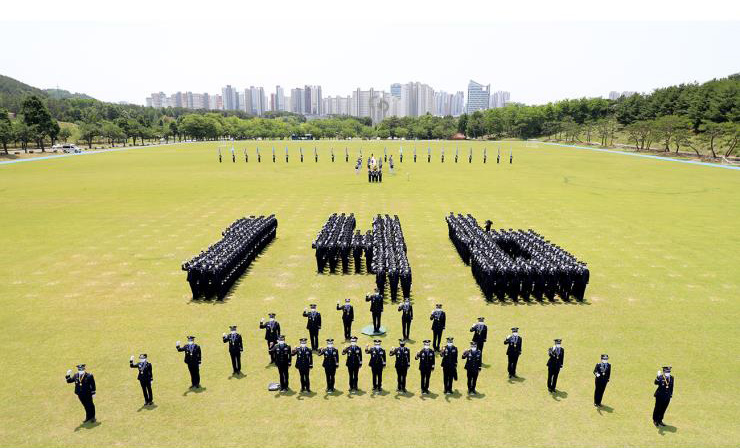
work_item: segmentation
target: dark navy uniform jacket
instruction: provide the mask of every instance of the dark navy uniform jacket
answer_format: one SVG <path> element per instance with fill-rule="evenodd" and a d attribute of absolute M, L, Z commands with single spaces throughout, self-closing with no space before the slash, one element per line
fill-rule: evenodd
<path fill-rule="evenodd" d="M 433 370 L 435 365 L 435 353 L 432 348 L 424 348 L 419 352 L 418 352 L 415 358 L 419 360 L 419 370 Z"/>
<path fill-rule="evenodd" d="M 304 317 L 307 317 L 307 323 L 306 328 L 309 330 L 317 330 L 321 328 L 321 314 L 317 311 L 304 311 L 303 314 Z"/>
<path fill-rule="evenodd" d="M 437 309 L 432 312 L 430 316 L 430 320 L 432 320 L 432 330 L 435 331 L 444 330 L 446 325 L 446 315 L 444 311 Z"/>
<path fill-rule="evenodd" d="M 595 378 L 597 380 L 606 382 L 610 381 L 611 367 L 610 363 L 596 363 L 595 367 L 593 372 L 595 376 L 598 372 L 599 376 Z"/>
<path fill-rule="evenodd" d="M 395 365 L 396 368 L 403 368 L 407 369 L 410 365 L 410 352 L 409 348 L 405 347 L 399 347 L 391 350 L 390 353 L 391 356 L 396 356 Z"/>
<path fill-rule="evenodd" d="M 91 396 L 95 394 L 96 388 L 94 378 L 92 374 L 86 372 L 80 373 L 78 372 L 71 376 L 66 376 L 67 383 L 75 383 L 75 394 L 79 396 Z"/>
<path fill-rule="evenodd" d="M 365 350 L 370 355 L 369 366 L 374 369 L 382 368 L 386 366 L 386 354 L 385 350 L 381 347 L 377 347 L 373 346 Z"/>
<path fill-rule="evenodd" d="M 297 369 L 304 369 L 313 367 L 313 356 L 311 348 L 307 347 L 298 347 L 294 349 L 293 354 L 296 358 L 295 365 Z"/>
<path fill-rule="evenodd" d="M 276 342 L 281 333 L 280 324 L 276 321 L 270 321 L 266 322 L 260 322 L 259 329 L 265 329 L 265 340 L 271 342 Z"/>
<path fill-rule="evenodd" d="M 349 346 L 344 349 L 342 353 L 347 356 L 346 361 L 346 367 L 360 367 L 362 364 L 362 349 L 358 346 Z"/>
<path fill-rule="evenodd" d="M 413 307 L 410 302 L 409 304 L 403 303 L 398 307 L 398 311 L 402 311 L 402 321 L 412 321 L 413 319 Z"/>
<path fill-rule="evenodd" d="M 324 356 L 322 366 L 326 369 L 336 369 L 339 364 L 339 353 L 337 349 L 333 347 L 328 347 L 320 350 L 318 353 L 319 356 Z"/>
<path fill-rule="evenodd" d="M 521 336 L 517 335 L 511 335 L 505 339 L 504 344 L 508 345 L 506 355 L 520 355 L 522 351 L 522 340 Z"/>
<path fill-rule="evenodd" d="M 562 368 L 564 359 L 564 348 L 560 347 L 561 348 L 550 347 L 548 350 L 549 357 L 547 363 L 547 367 L 554 368 L 558 369 Z"/>
<path fill-rule="evenodd" d="M 444 346 L 439 354 L 442 358 L 441 365 L 444 369 L 454 369 L 457 367 L 458 359 L 458 348 L 454 346 Z"/>
<path fill-rule="evenodd" d="M 348 304 L 344 304 L 346 305 L 337 305 L 337 310 L 341 310 L 342 312 L 342 320 L 352 322 L 354 319 L 354 314 L 352 305 Z"/>
<path fill-rule="evenodd" d="M 654 383 L 658 386 L 654 394 L 655 398 L 660 398 L 667 399 L 672 398 L 674 386 L 674 382 L 675 378 L 672 376 L 666 377 L 663 375 L 658 375 L 655 380 Z"/>
<path fill-rule="evenodd" d="M 153 370 L 151 362 L 142 362 L 134 363 L 130 360 L 130 368 L 137 368 L 138 372 L 137 379 L 143 382 L 149 382 L 153 381 Z"/>
<path fill-rule="evenodd" d="M 194 344 L 187 344 L 183 347 L 176 347 L 178 352 L 185 352 L 184 362 L 189 365 L 201 363 L 201 349 L 199 345 L 192 343 Z"/>
<path fill-rule="evenodd" d="M 481 350 L 466 350 L 461 357 L 466 360 L 465 369 L 469 371 L 481 370 L 482 364 L 482 354 Z"/>
<path fill-rule="evenodd" d="M 237 333 L 233 334 L 229 333 L 229 334 L 223 337 L 223 342 L 229 344 L 229 352 L 239 352 L 243 351 L 243 347 L 242 336 Z"/>

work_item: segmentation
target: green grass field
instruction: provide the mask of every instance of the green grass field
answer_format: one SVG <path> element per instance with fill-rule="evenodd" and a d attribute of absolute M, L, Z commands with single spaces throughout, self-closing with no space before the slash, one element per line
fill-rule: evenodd
<path fill-rule="evenodd" d="M 570 148 L 504 142 L 505 163 L 495 165 L 495 143 L 488 143 L 488 165 L 479 161 L 483 143 L 461 143 L 461 163 L 453 164 L 454 143 L 446 143 L 447 162 L 439 163 L 439 142 L 431 142 L 436 157 L 426 164 L 426 143 L 418 143 L 419 162 L 412 163 L 411 142 L 404 144 L 404 162 L 380 184 L 368 184 L 365 173 L 356 176 L 352 166 L 358 150 L 397 153 L 398 143 L 321 141 L 319 165 L 312 160 L 313 143 L 303 144 L 306 161 L 300 164 L 294 142 L 290 164 L 284 164 L 284 142 L 277 142 L 278 164 L 271 163 L 270 142 L 261 142 L 262 164 L 255 163 L 254 142 L 237 143 L 238 163 L 217 163 L 216 142 L 130 150 L 0 166 L 0 293 L 5 385 L 0 410 L 0 446 L 272 446 L 276 447 L 681 446 L 737 446 L 740 442 L 738 393 L 740 260 L 740 172 Z M 401 219 L 413 273 L 413 353 L 431 333 L 428 314 L 436 302 L 444 303 L 449 318 L 445 336 L 455 336 L 458 347 L 465 348 L 476 317 L 485 316 L 490 329 L 477 398 L 466 396 L 463 369 L 455 396 L 443 396 L 441 370 L 433 372 L 431 397 L 420 397 L 417 365 L 409 373 L 410 396 L 396 395 L 393 364 L 385 370 L 384 395 L 372 395 L 370 369 L 360 370 L 361 395 L 347 395 L 347 369 L 337 372 L 338 397 L 323 394 L 324 374 L 316 359 L 312 379 L 315 396 L 281 395 L 266 391 L 267 382 L 277 381 L 277 370 L 269 365 L 259 319 L 274 311 L 291 345 L 306 333 L 302 308 L 315 301 L 325 320 L 320 339 L 342 337 L 341 320 L 335 302 L 352 297 L 356 312 L 355 331 L 371 322 L 363 297 L 375 284 L 369 275 L 316 275 L 311 242 L 328 215 L 334 211 L 355 212 L 359 229 L 368 229 L 373 213 L 397 213 Z M 533 228 L 588 263 L 592 274 L 586 303 L 487 303 L 450 242 L 443 217 L 450 211 L 469 213 L 498 227 Z M 180 263 L 218 239 L 223 228 L 240 216 L 273 213 L 279 218 L 278 236 L 223 302 L 192 302 Z M 78 427 L 85 414 L 63 374 L 82 361 L 96 376 L 98 427 Z M 655 372 L 665 363 L 673 366 L 677 389 L 666 416 L 667 430 L 659 431 L 651 423 Z M 188 393 L 188 370 L 173 345 L 193 333 L 203 348 L 202 393 Z M 128 357 L 146 351 L 154 365 L 156 409 L 145 409 L 134 370 L 128 369 Z M 546 350 L 554 337 L 562 337 L 567 354 L 556 397 L 546 392 Z M 220 335 L 236 323 L 245 338 L 244 379 L 230 378 L 231 365 Z M 507 381 L 503 340 L 512 325 L 521 327 L 525 348 L 519 363 L 520 382 Z M 609 353 L 614 370 L 601 413 L 593 407 L 593 366 L 603 352 Z M 387 307 L 383 323 L 390 329 L 383 346 L 395 345 L 401 332 L 399 313 Z M 467 147 L 475 145 L 474 164 L 467 164 Z M 291 388 L 299 389 L 297 371 L 291 368 Z M 330 163 L 327 149 L 334 145 L 338 161 Z M 250 162 L 245 164 L 240 150 L 250 147 Z M 351 148 L 350 163 L 344 163 L 344 146 Z M 508 165 L 508 148 L 513 146 L 514 164 Z"/>

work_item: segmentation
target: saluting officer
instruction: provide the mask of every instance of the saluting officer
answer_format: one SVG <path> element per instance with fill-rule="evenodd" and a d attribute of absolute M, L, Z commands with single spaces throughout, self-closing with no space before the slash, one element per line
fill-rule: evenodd
<path fill-rule="evenodd" d="M 373 347 L 366 346 L 365 353 L 370 355 L 369 366 L 371 367 L 373 380 L 373 391 L 382 391 L 382 377 L 383 371 L 386 365 L 386 352 L 381 346 L 381 340 L 375 339 Z"/>
<path fill-rule="evenodd" d="M 334 392 L 335 376 L 339 363 L 339 352 L 333 345 L 335 339 L 326 339 L 327 346 L 324 348 L 320 348 L 318 352 L 318 356 L 323 356 L 324 358 L 322 364 L 325 371 L 327 387 L 325 391 L 329 393 Z"/>
<path fill-rule="evenodd" d="M 349 379 L 349 390 L 350 392 L 358 390 L 358 376 L 359 370 L 362 364 L 362 349 L 357 346 L 357 337 L 352 336 L 350 340 L 350 346 L 345 347 L 341 353 L 346 356 L 346 365 L 348 369 Z"/>
<path fill-rule="evenodd" d="M 522 338 L 518 333 L 518 327 L 512 327 L 511 329 L 512 333 L 504 340 L 504 345 L 507 345 L 507 349 L 506 353 L 508 358 L 508 370 L 509 378 L 516 378 L 516 369 L 519 357 L 522 351 Z"/>
<path fill-rule="evenodd" d="M 443 371 L 444 394 L 452 394 L 453 381 L 457 380 L 458 349 L 454 346 L 452 337 L 448 337 L 446 346 L 441 350 L 440 355 L 442 358 L 441 364 Z"/>
<path fill-rule="evenodd" d="M 402 314 L 402 335 L 404 340 L 408 340 L 410 336 L 411 323 L 413 319 L 413 307 L 408 296 L 404 300 L 403 304 L 399 305 L 398 309 Z"/>
<path fill-rule="evenodd" d="M 485 318 L 483 317 L 478 317 L 478 322 L 471 327 L 470 332 L 473 332 L 472 340 L 477 343 L 477 350 L 482 354 L 484 345 L 487 339 L 487 326 L 484 322 Z"/>
<path fill-rule="evenodd" d="M 243 345 L 242 336 L 237 331 L 237 325 L 230 325 L 230 334 L 223 333 L 222 337 L 223 343 L 228 343 L 228 348 L 232 364 L 233 374 L 241 374 L 241 354 L 243 350 Z"/>
<path fill-rule="evenodd" d="M 466 360 L 465 368 L 467 373 L 467 380 L 468 394 L 477 394 L 476 386 L 479 373 L 482 367 L 482 353 L 477 347 L 476 342 L 472 341 L 470 348 L 463 353 L 462 358 Z"/>
<path fill-rule="evenodd" d="M 194 342 L 195 337 L 191 335 L 187 337 L 187 343 L 183 348 L 180 344 L 180 340 L 176 342 L 176 348 L 178 352 L 185 352 L 184 361 L 187 364 L 191 379 L 191 388 L 200 388 L 200 375 L 199 368 L 202 360 L 201 347 Z"/>
<path fill-rule="evenodd" d="M 442 304 L 436 304 L 436 309 L 431 313 L 430 318 L 432 322 L 433 340 L 433 348 L 435 352 L 440 350 L 442 335 L 446 325 L 446 315 L 442 308 Z"/>
<path fill-rule="evenodd" d="M 605 389 L 610 379 L 611 370 L 611 366 L 608 360 L 609 358 L 607 354 L 601 354 L 601 362 L 596 364 L 593 372 L 595 376 L 594 406 L 601 407 L 601 404 Z"/>
<path fill-rule="evenodd" d="M 151 363 L 149 363 L 146 354 L 140 354 L 138 363 L 134 364 L 134 356 L 130 356 L 130 368 L 134 368 L 138 369 L 138 373 L 137 378 L 140 383 L 145 401 L 144 405 L 147 406 L 153 405 L 153 397 L 151 384 L 153 381 L 153 372 Z"/>
<path fill-rule="evenodd" d="M 85 410 L 86 417 L 83 423 L 93 423 L 96 421 L 95 416 L 95 408 L 93 398 L 96 392 L 95 380 L 93 374 L 85 371 L 86 364 L 77 364 L 77 373 L 72 374 L 72 370 L 68 370 L 65 377 L 67 383 L 74 383 L 75 385 L 74 392 L 78 397 Z"/>
<path fill-rule="evenodd" d="M 548 362 L 547 360 L 548 372 L 547 387 L 550 392 L 555 392 L 556 390 L 557 381 L 560 369 L 563 367 L 564 355 L 564 348 L 561 347 L 562 339 L 554 339 L 554 345 L 548 349 Z"/>
<path fill-rule="evenodd" d="M 321 314 L 317 310 L 317 304 L 310 304 L 310 311 L 304 308 L 303 317 L 307 317 L 307 323 L 306 327 L 309 332 L 311 346 L 311 350 L 318 350 L 319 342 L 319 332 L 322 323 L 321 318 Z"/>
<path fill-rule="evenodd" d="M 280 391 L 285 391 L 289 390 L 289 368 L 292 363 L 292 354 L 291 347 L 285 341 L 285 335 L 280 335 L 276 344 L 273 344 L 269 351 L 273 355 L 274 361 L 278 369 L 279 373 Z"/>
<path fill-rule="evenodd" d="M 389 354 L 396 357 L 395 363 L 395 367 L 397 374 L 397 392 L 407 392 L 406 387 L 406 378 L 408 370 L 410 366 L 410 350 L 405 345 L 405 339 L 399 339 L 399 347 L 397 348 L 391 347 Z"/>
<path fill-rule="evenodd" d="M 366 295 L 365 302 L 371 302 L 370 309 L 373 321 L 374 333 L 380 333 L 382 311 L 383 313 L 383 298 L 377 288 L 376 288 L 374 293 Z"/>
<path fill-rule="evenodd" d="M 269 319 L 266 323 L 264 318 L 261 318 L 259 326 L 260 329 L 265 329 L 265 339 L 267 343 L 268 353 L 270 354 L 271 364 L 275 362 L 275 353 L 271 349 L 277 342 L 281 334 L 280 325 L 275 319 L 275 313 L 268 313 L 268 319 Z"/>
<path fill-rule="evenodd" d="M 296 367 L 299 372 L 301 385 L 301 392 L 311 392 L 310 387 L 310 371 L 313 367 L 313 357 L 312 350 L 307 347 L 307 338 L 300 338 L 299 343 L 299 347 L 294 348 L 291 354 L 296 357 Z"/>
<path fill-rule="evenodd" d="M 421 388 L 422 394 L 429 394 L 429 386 L 431 374 L 435 365 L 435 352 L 430 346 L 431 340 L 423 340 L 423 348 L 416 354 L 415 359 L 419 361 L 419 368 L 421 376 Z"/>
<path fill-rule="evenodd" d="M 660 369 L 654 383 L 658 386 L 654 394 L 655 400 L 655 406 L 653 412 L 653 422 L 656 427 L 661 426 L 666 426 L 663 422 L 664 416 L 673 394 L 675 380 L 671 373 L 671 366 L 664 366 L 660 372 Z"/>
<path fill-rule="evenodd" d="M 338 311 L 342 311 L 342 319 L 344 331 L 344 336 L 345 340 L 349 340 L 351 336 L 351 331 L 352 323 L 354 319 L 354 314 L 353 307 L 350 303 L 350 298 L 345 298 L 345 304 L 341 306 L 339 302 L 337 302 L 336 308 Z"/>

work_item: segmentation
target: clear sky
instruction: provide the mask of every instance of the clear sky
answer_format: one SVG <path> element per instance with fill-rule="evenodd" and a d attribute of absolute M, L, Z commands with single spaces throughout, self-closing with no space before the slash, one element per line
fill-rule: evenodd
<path fill-rule="evenodd" d="M 510 92 L 512 100 L 531 104 L 584 96 L 607 96 L 610 90 L 648 92 L 655 88 L 684 82 L 703 81 L 740 72 L 740 1 L 708 0 L 622 0 L 618 2 L 584 1 L 519 1 L 504 5 L 479 0 L 437 1 L 375 0 L 369 3 L 346 0 L 311 1 L 129 0 L 120 3 L 94 0 L 41 1 L 4 2 L 0 16 L 0 73 L 41 88 L 56 87 L 88 94 L 101 100 L 140 103 L 153 91 L 185 91 L 217 93 L 227 83 L 239 88 L 262 85 L 270 93 L 278 83 L 286 89 L 311 84 L 321 84 L 324 96 L 349 94 L 357 87 L 389 90 L 391 82 L 421 81 L 446 92 L 464 91 L 470 79 Z"/>

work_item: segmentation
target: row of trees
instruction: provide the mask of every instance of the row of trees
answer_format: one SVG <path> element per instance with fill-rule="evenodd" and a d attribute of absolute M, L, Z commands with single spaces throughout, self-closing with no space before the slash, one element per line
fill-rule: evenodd
<path fill-rule="evenodd" d="M 33 95 L 25 98 L 22 103 L 18 119 L 11 121 L 7 110 L 0 108 L 0 141 L 6 154 L 8 153 L 8 144 L 12 142 L 19 142 L 25 151 L 29 142 L 35 142 L 37 147 L 45 153 L 45 143 L 47 139 L 54 145 L 62 130 L 59 124 L 51 115 L 47 107 L 40 97 Z"/>

